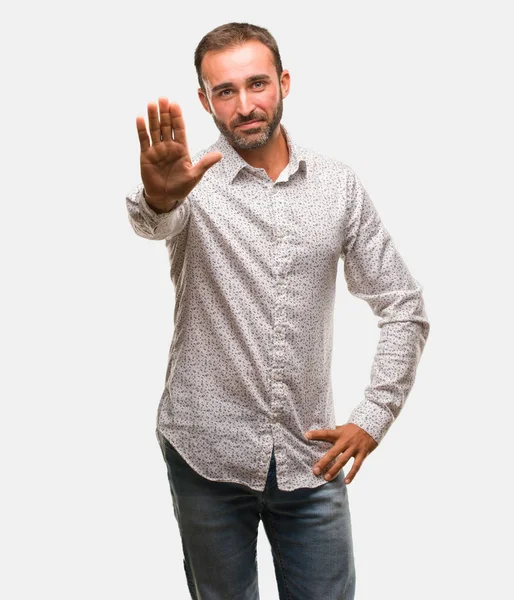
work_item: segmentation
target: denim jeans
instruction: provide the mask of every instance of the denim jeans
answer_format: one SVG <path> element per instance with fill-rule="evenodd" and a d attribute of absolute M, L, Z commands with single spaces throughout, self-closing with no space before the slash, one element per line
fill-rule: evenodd
<path fill-rule="evenodd" d="M 344 473 L 342 469 L 336 478 L 317 488 L 301 488 L 291 491 L 280 490 L 277 486 L 274 451 L 272 455 L 265 490 L 258 491 L 241 484 L 213 481 L 202 477 L 192 469 L 168 440 L 158 430 L 156 433 L 166 465 L 175 514 L 182 541 L 184 570 L 192 600 L 259 600 L 257 565 L 257 538 L 259 523 L 261 519 L 270 544 L 280 600 L 354 600 L 356 579 L 349 505 Z"/>

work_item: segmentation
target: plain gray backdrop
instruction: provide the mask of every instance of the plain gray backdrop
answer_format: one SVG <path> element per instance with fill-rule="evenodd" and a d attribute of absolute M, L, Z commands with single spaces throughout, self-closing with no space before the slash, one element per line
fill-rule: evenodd
<path fill-rule="evenodd" d="M 284 102 L 283 121 L 298 143 L 346 162 L 360 177 L 414 277 L 422 284 L 431 330 L 412 391 L 402 413 L 349 487 L 357 573 L 357 600 L 472 599 L 512 597 L 512 372 L 512 258 L 513 174 L 512 9 L 508 1 L 469 2 L 346 1 L 315 3 L 149 2 L 28 3 L 7 9 L 3 48 L 2 137 L 2 354 L 0 446 L 2 482 L 0 595 L 6 599 L 96 600 L 188 597 L 182 561 L 182 551 L 164 464 L 154 433 L 173 327 L 174 296 L 165 244 L 136 237 L 128 222 L 124 197 L 140 180 L 136 115 L 146 116 L 147 103 L 164 95 L 182 106 L 191 154 L 213 143 L 219 132 L 198 99 L 193 53 L 203 35 L 223 22 L 246 21 L 268 28 L 278 41 L 284 68 L 291 72 L 291 90 Z M 342 425 L 363 396 L 379 336 L 376 318 L 365 303 L 348 294 L 340 263 L 334 326 L 333 382 L 337 421 Z M 259 581 L 263 600 L 278 599 L 269 544 L 261 525 L 258 546 Z"/>

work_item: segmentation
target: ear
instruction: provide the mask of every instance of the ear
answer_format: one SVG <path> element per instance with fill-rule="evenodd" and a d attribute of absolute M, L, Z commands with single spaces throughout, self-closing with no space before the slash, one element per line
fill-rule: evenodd
<path fill-rule="evenodd" d="M 281 75 L 280 82 L 282 93 L 283 98 L 284 98 L 288 95 L 290 88 L 290 74 L 288 70 L 283 70 Z"/>
<path fill-rule="evenodd" d="M 211 114 L 211 110 L 206 96 L 202 89 L 203 88 L 198 88 L 198 96 L 205 110 L 210 114 Z"/>

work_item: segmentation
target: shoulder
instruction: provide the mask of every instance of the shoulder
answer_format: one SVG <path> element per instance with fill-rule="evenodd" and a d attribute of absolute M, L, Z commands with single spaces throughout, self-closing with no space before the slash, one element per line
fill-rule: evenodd
<path fill-rule="evenodd" d="M 302 151 L 307 161 L 307 165 L 311 167 L 313 176 L 319 181 L 322 186 L 326 186 L 330 188 L 336 187 L 342 194 L 346 196 L 354 193 L 358 178 L 353 168 L 343 160 L 320 152 L 311 148 L 302 148 Z"/>

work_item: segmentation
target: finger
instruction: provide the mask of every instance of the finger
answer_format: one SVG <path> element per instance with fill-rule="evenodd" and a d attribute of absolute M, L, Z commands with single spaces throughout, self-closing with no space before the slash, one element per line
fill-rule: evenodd
<path fill-rule="evenodd" d="M 341 446 L 335 446 L 327 452 L 313 467 L 313 472 L 317 475 L 324 472 L 326 468 L 330 466 L 332 462 L 340 456 L 343 449 Z M 348 448 L 346 451 L 347 461 L 351 454 Z"/>
<path fill-rule="evenodd" d="M 330 480 L 336 477 L 336 476 L 346 463 L 349 460 L 350 456 L 342 454 L 331 467 L 324 475 L 325 480 Z"/>
<path fill-rule="evenodd" d="M 148 134 L 144 117 L 138 116 L 136 118 L 136 125 L 138 133 L 140 144 L 141 152 L 147 151 L 150 146 L 150 140 Z"/>
<path fill-rule="evenodd" d="M 173 137 L 174 141 L 183 145 L 187 148 L 187 142 L 185 124 L 180 106 L 176 103 L 169 102 L 169 113 L 171 117 L 171 122 L 173 133 Z"/>
<path fill-rule="evenodd" d="M 320 439 L 333 440 L 335 436 L 338 438 L 339 436 L 338 432 L 334 429 L 320 429 L 316 430 L 312 430 L 308 431 L 305 435 L 308 439 Z"/>
<path fill-rule="evenodd" d="M 345 483 L 349 484 L 354 478 L 359 470 L 364 460 L 364 456 L 359 454 L 354 460 L 352 467 L 345 479 Z"/>
<path fill-rule="evenodd" d="M 149 102 L 148 105 L 148 119 L 149 123 L 150 135 L 152 140 L 152 144 L 160 143 L 161 139 L 161 132 L 157 106 L 155 102 Z"/>
<path fill-rule="evenodd" d="M 193 168 L 194 173 L 194 177 L 201 179 L 207 170 L 223 158 L 222 154 L 218 152 L 209 152 L 203 157 L 199 160 Z"/>
<path fill-rule="evenodd" d="M 169 111 L 169 103 L 167 97 L 159 97 L 160 121 L 160 127 L 163 141 L 171 141 L 172 139 L 171 119 Z"/>

